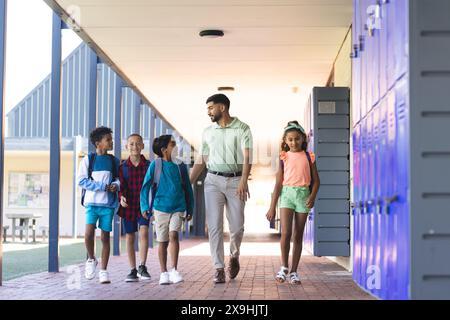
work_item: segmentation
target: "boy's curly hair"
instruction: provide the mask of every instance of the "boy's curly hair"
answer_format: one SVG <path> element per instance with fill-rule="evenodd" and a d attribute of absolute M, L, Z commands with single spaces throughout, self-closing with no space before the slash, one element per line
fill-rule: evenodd
<path fill-rule="evenodd" d="M 101 141 L 105 135 L 110 134 L 112 134 L 112 130 L 110 128 L 102 126 L 95 128 L 90 134 L 89 138 L 91 143 L 96 147 L 96 143 Z"/>
<path fill-rule="evenodd" d="M 307 138 L 306 134 L 304 133 L 300 130 L 295 128 L 291 128 L 291 129 L 286 130 L 283 135 L 281 142 L 281 151 L 285 151 L 286 152 L 290 150 L 289 146 L 285 143 L 285 140 L 287 133 L 292 132 L 294 131 L 299 133 L 302 137 L 303 138 L 303 142 L 301 146 L 301 150 L 306 151 L 308 147 Z M 290 126 L 294 124 L 298 126 L 300 126 L 299 122 L 295 120 L 291 121 L 289 121 L 286 126 L 286 127 Z"/>

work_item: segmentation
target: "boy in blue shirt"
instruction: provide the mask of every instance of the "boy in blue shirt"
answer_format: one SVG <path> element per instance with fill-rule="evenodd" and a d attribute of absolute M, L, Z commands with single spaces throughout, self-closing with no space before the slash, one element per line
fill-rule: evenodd
<path fill-rule="evenodd" d="M 118 172 L 120 160 L 106 152 L 113 149 L 112 130 L 106 127 L 99 127 L 90 132 L 90 141 L 96 148 L 96 152 L 85 156 L 80 163 L 79 167 L 78 184 L 83 190 L 82 203 L 86 208 L 86 218 L 85 241 L 88 257 L 85 268 L 85 277 L 90 280 L 94 278 L 97 261 L 94 254 L 94 247 L 95 231 L 97 223 L 101 231 L 102 250 L 101 269 L 99 273 L 99 283 L 110 283 L 108 272 L 106 271 L 110 253 L 110 233 L 112 230 L 112 222 L 115 211 L 118 206 L 118 197 L 117 193 L 120 188 L 120 182 L 118 178 Z"/>
<path fill-rule="evenodd" d="M 154 153 L 160 157 L 152 162 L 145 176 L 140 196 L 140 206 L 143 218 L 148 218 L 154 216 L 156 227 L 157 240 L 159 243 L 158 253 L 160 262 L 161 272 L 159 284 L 163 285 L 173 283 L 177 283 L 183 281 L 181 274 L 177 271 L 179 248 L 179 243 L 178 234 L 181 230 L 182 223 L 184 219 L 190 220 L 192 218 L 194 202 L 192 187 L 190 183 L 187 167 L 185 164 L 175 158 L 177 151 L 176 143 L 173 139 L 171 135 L 164 135 L 154 139 L 152 148 Z M 167 267 L 167 253 L 170 242 L 170 247 L 169 249 L 172 260 L 173 267 L 169 273 Z M 153 192 L 154 197 L 150 204 L 150 200 L 149 192 Z M 186 218 L 184 212 L 187 212 Z M 155 174 L 156 170 L 160 171 Z"/>

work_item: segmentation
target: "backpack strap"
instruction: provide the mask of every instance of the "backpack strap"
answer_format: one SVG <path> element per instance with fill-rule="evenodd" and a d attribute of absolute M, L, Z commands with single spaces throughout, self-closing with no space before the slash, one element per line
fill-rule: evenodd
<path fill-rule="evenodd" d="M 96 153 L 94 152 L 92 152 L 88 154 L 88 179 L 92 179 L 92 175 L 94 164 L 96 157 Z M 86 192 L 86 189 L 82 189 L 81 199 L 81 203 L 83 207 L 84 205 L 84 200 Z"/>
<path fill-rule="evenodd" d="M 96 153 L 94 152 L 92 152 L 88 154 L 88 179 L 92 179 L 92 174 L 94 166 L 94 164 L 96 157 Z"/>
<path fill-rule="evenodd" d="M 305 151 L 307 159 L 308 159 L 308 161 L 310 169 L 311 182 L 310 185 L 310 192 L 312 189 L 312 187 L 314 183 L 313 172 L 313 167 L 310 153 L 307 151 Z"/>
<path fill-rule="evenodd" d="M 114 155 L 108 154 L 109 157 L 111 162 L 112 170 L 112 181 L 114 181 L 118 176 L 118 169 L 116 163 Z"/>
<path fill-rule="evenodd" d="M 127 160 L 123 160 L 122 163 L 122 169 L 123 177 L 125 181 L 128 181 L 129 177 L 129 168 L 127 162 Z"/>
<path fill-rule="evenodd" d="M 153 177 L 153 182 L 150 188 L 149 193 L 150 213 L 151 211 L 153 215 L 153 208 L 154 200 L 156 196 L 157 190 L 160 180 L 162 169 L 162 160 L 163 159 L 159 158 L 154 159 L 155 165 Z"/>

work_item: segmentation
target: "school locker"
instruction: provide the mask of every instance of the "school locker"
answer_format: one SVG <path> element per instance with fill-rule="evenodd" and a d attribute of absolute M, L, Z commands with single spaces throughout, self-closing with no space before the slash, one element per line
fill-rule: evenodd
<path fill-rule="evenodd" d="M 349 256 L 350 252 L 350 204 L 349 173 L 350 169 L 349 154 L 350 121 L 349 94 L 349 88 L 325 87 L 314 87 L 307 108 L 310 114 L 304 116 L 310 119 L 309 144 L 309 149 L 316 154 L 316 163 L 321 181 L 320 188 L 316 199 L 315 206 L 307 221 L 308 227 L 308 233 L 312 236 L 311 245 L 313 254 L 317 256 Z"/>

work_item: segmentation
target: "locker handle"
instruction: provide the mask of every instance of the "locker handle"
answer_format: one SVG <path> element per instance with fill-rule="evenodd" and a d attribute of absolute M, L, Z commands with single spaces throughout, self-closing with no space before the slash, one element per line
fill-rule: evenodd
<path fill-rule="evenodd" d="M 395 195 L 391 197 L 385 197 L 384 200 L 384 205 L 385 213 L 388 214 L 389 214 L 389 209 L 391 204 L 399 200 L 399 199 L 398 195 Z"/>
<path fill-rule="evenodd" d="M 381 210 L 382 204 L 382 203 L 381 199 L 377 199 L 376 202 L 376 210 L 375 212 L 381 215 L 382 213 L 382 208 Z"/>

